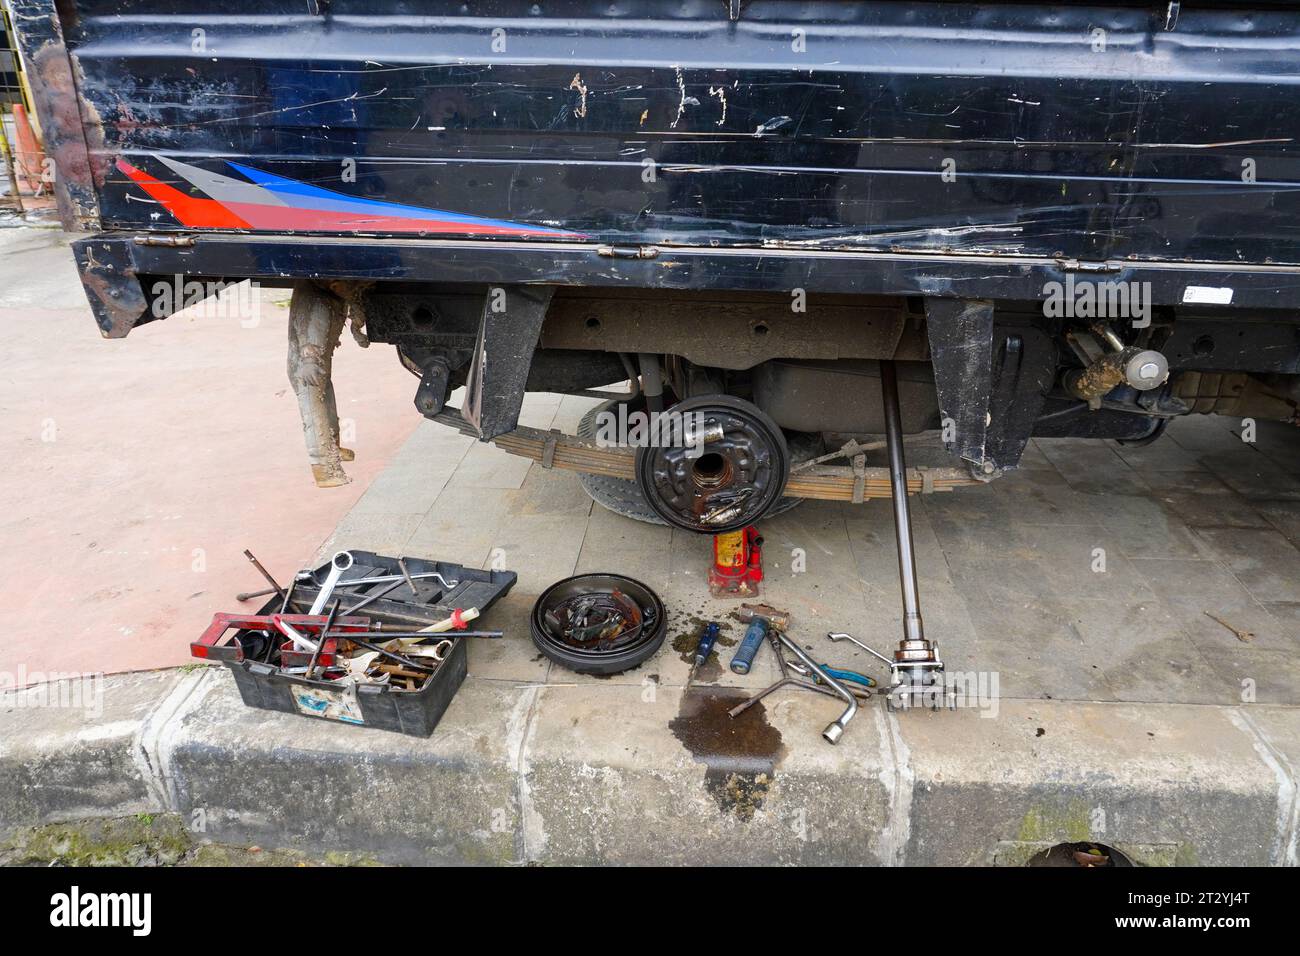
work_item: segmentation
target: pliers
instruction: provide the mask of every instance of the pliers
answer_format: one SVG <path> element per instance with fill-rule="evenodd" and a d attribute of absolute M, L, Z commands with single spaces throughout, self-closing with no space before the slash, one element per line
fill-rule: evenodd
<path fill-rule="evenodd" d="M 836 668 L 820 662 L 820 666 L 832 679 L 854 683 L 867 688 L 877 687 L 877 683 L 874 679 L 858 672 Z M 811 675 L 809 669 L 798 663 L 787 660 L 786 666 L 805 677 L 811 677 L 815 682 L 817 679 L 816 675 Z"/>

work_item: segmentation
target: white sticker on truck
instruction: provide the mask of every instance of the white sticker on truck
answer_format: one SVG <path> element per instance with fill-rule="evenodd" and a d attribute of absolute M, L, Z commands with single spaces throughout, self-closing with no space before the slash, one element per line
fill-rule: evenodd
<path fill-rule="evenodd" d="M 1185 288 L 1182 303 L 1224 305 L 1231 304 L 1234 289 L 1225 287 L 1189 286 Z"/>

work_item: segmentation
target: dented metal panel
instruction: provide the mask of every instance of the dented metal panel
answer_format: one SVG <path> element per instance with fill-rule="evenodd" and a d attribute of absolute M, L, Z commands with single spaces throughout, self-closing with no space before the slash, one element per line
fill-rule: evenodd
<path fill-rule="evenodd" d="M 88 159 L 68 170 L 84 222 L 95 200 L 108 230 L 200 230 L 590 242 L 622 247 L 692 246 L 974 254 L 1108 260 L 1300 263 L 1300 17 L 1289 3 L 1183 7 L 1172 23 L 1165 4 L 872 3 L 691 0 L 552 0 L 537 4 L 333 0 L 329 3 L 66 0 L 58 18 L 71 56 L 50 64 L 43 114 L 83 121 Z M 60 29 L 48 1 L 18 0 L 19 28 L 55 62 Z"/>

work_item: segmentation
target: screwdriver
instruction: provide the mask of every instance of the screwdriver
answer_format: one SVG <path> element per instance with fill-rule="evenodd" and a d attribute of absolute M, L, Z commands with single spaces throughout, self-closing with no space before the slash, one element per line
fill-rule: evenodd
<path fill-rule="evenodd" d="M 702 629 L 696 649 L 692 666 L 686 687 L 689 690 L 697 670 L 709 657 L 719 634 L 720 626 L 718 622 L 713 621 L 705 624 Z"/>

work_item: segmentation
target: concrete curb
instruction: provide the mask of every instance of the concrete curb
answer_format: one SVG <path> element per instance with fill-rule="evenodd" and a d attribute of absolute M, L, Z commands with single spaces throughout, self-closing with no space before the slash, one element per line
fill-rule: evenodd
<path fill-rule="evenodd" d="M 1299 824 L 1300 708 L 1002 700 L 994 720 L 975 711 L 890 713 L 877 703 L 864 707 L 837 748 L 822 742 L 819 731 L 838 712 L 837 702 L 805 694 L 778 694 L 734 721 L 724 713 L 733 702 L 715 688 L 698 688 L 685 699 L 680 689 L 642 684 L 533 684 L 469 678 L 433 737 L 426 740 L 248 709 L 222 667 L 106 678 L 100 707 L 88 709 L 40 706 L 40 687 L 0 694 L 0 834 L 46 823 L 153 812 L 178 812 L 198 839 L 402 863 L 547 864 L 1016 864 L 1055 842 L 1104 841 L 1143 863 L 1295 865 Z"/>

